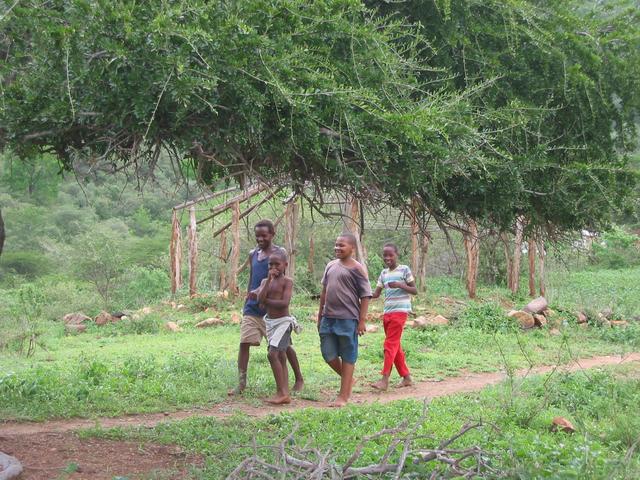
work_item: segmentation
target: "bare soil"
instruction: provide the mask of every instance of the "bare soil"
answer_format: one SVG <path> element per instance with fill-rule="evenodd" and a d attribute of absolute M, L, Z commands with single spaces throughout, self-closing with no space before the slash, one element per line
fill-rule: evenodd
<path fill-rule="evenodd" d="M 154 478 L 154 474 L 163 479 L 177 478 L 188 479 L 191 466 L 201 464 L 202 460 L 198 457 L 187 455 L 175 446 L 147 444 L 143 445 L 133 442 L 118 441 L 99 439 L 80 439 L 76 434 L 69 432 L 59 433 L 41 432 L 37 433 L 0 436 L 0 450 L 17 458 L 23 465 L 23 472 L 18 478 L 22 480 L 48 480 L 52 479 L 79 480 L 110 480 L 119 476 L 129 479 Z"/>
<path fill-rule="evenodd" d="M 206 409 L 193 409 L 167 413 L 134 415 L 112 418 L 53 420 L 41 423 L 29 422 L 22 423 L 10 422 L 0 424 L 0 450 L 19 459 L 25 469 L 20 479 L 111 479 L 115 476 L 125 476 L 130 479 L 137 478 L 148 478 L 150 472 L 158 471 L 158 478 L 187 478 L 188 465 L 197 464 L 201 459 L 187 456 L 176 447 L 97 439 L 80 440 L 72 431 L 80 429 L 100 426 L 104 428 L 139 426 L 151 427 L 163 422 L 185 419 L 194 416 L 208 416 L 223 419 L 239 412 L 248 416 L 259 417 L 302 408 L 329 408 L 329 403 L 295 399 L 290 405 L 276 406 L 266 404 L 259 407 L 250 405 L 240 398 L 229 400 Z M 353 404 L 385 403 L 397 400 L 414 398 L 421 399 L 477 391 L 505 380 L 506 373 L 487 373 L 473 374 L 462 371 L 460 376 L 438 381 L 417 382 L 414 386 L 405 388 L 391 388 L 386 392 L 373 391 L 366 385 L 358 385 L 359 393 L 355 393 L 352 398 Z M 573 371 L 640 361 L 640 353 L 631 353 L 625 356 L 601 356 L 576 360 L 572 364 L 557 366 L 544 366 L 516 372 L 519 378 L 556 371 Z M 63 473 L 73 462 L 81 469 L 74 473 Z"/>

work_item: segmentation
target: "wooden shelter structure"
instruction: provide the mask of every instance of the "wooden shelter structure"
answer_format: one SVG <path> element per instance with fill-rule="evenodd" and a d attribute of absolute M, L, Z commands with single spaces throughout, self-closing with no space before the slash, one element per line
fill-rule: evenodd
<path fill-rule="evenodd" d="M 188 211 L 188 224 L 186 228 L 189 296 L 197 295 L 198 253 L 198 228 L 205 222 L 213 222 L 224 214 L 227 219 L 222 225 L 213 225 L 212 239 L 217 239 L 217 252 L 214 256 L 220 260 L 221 265 L 217 274 L 219 289 L 233 295 L 239 295 L 238 274 L 246 267 L 248 262 L 240 263 L 241 247 L 241 221 L 264 204 L 273 200 L 282 191 L 282 187 L 272 187 L 264 183 L 258 183 L 239 188 L 229 188 L 207 194 L 172 207 L 172 230 L 170 242 L 170 265 L 171 291 L 173 295 L 183 286 L 183 235 L 180 214 L 184 210 Z M 302 199 L 300 195 L 292 193 L 282 200 L 283 212 L 274 222 L 275 227 L 283 223 L 284 229 L 283 247 L 288 251 L 289 265 L 287 274 L 291 277 L 295 276 L 301 218 Z M 364 244 L 363 205 L 359 199 L 347 197 L 331 203 L 339 205 L 342 222 L 342 231 L 353 233 L 357 240 L 356 258 L 367 270 L 367 252 Z M 426 259 L 429 243 L 429 237 L 418 230 L 418 220 L 415 213 L 410 218 L 412 244 L 411 266 L 418 280 L 418 285 L 424 289 L 426 272 Z M 310 273 L 314 274 L 315 243 L 313 233 L 308 238 L 309 246 L 307 266 Z M 224 197 L 224 201 L 208 209 L 205 216 L 198 218 L 196 206 L 211 202 Z"/>

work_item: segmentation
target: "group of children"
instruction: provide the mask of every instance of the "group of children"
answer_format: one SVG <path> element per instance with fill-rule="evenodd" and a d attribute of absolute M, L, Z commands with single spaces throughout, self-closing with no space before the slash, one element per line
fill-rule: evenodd
<path fill-rule="evenodd" d="M 394 364 L 402 379 L 399 386 L 411 386 L 412 382 L 401 345 L 401 337 L 411 306 L 411 295 L 418 293 L 409 267 L 398 264 L 398 249 L 393 243 L 386 243 L 383 248 L 383 260 L 386 267 L 380 274 L 375 291 L 372 292 L 366 271 L 353 257 L 357 247 L 357 240 L 354 235 L 346 233 L 337 237 L 334 248 L 335 258 L 327 264 L 322 279 L 322 290 L 317 320 L 321 351 L 324 361 L 341 377 L 340 390 L 332 405 L 338 407 L 346 405 L 350 398 L 354 381 L 353 375 L 358 353 L 358 337 L 366 332 L 365 322 L 370 299 L 379 298 L 384 289 L 384 308 L 383 323 L 385 334 L 382 378 L 371 387 L 385 391 L 389 385 L 389 378 Z M 296 353 L 292 346 L 291 333 L 300 329 L 296 319 L 288 312 L 293 290 L 293 280 L 286 276 L 287 256 L 286 251 L 272 243 L 275 233 L 274 224 L 267 219 L 256 223 L 254 230 L 257 247 L 249 255 L 250 274 L 247 298 L 243 309 L 238 360 L 239 384 L 229 395 L 241 394 L 247 386 L 247 370 L 251 346 L 259 346 L 263 336 L 268 340 L 268 357 L 276 383 L 276 394 L 265 401 L 272 404 L 287 404 L 291 402 L 289 387 L 287 363 L 291 364 L 295 376 L 294 391 L 302 390 L 304 382 Z"/>

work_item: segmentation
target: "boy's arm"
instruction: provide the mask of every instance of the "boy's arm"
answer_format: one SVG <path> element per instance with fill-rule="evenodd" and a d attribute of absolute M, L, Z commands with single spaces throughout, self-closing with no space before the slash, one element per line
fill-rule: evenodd
<path fill-rule="evenodd" d="M 368 306 L 370 301 L 370 297 L 362 297 L 360 303 L 360 313 L 358 327 L 358 334 L 363 335 L 366 331 L 366 318 L 368 311 Z"/>
<path fill-rule="evenodd" d="M 320 302 L 319 309 L 317 317 L 317 325 L 318 329 L 320 328 L 320 324 L 325 303 L 326 299 L 326 286 L 323 285 L 323 288 L 320 297 Z"/>
<path fill-rule="evenodd" d="M 375 299 L 379 298 L 381 294 L 382 290 L 382 287 L 379 286 L 378 285 L 372 295 L 372 298 Z"/>
<path fill-rule="evenodd" d="M 265 298 L 264 304 L 272 308 L 285 308 L 289 306 L 291 300 L 292 294 L 293 282 L 290 278 L 285 279 L 285 284 L 283 288 L 283 295 L 282 299 L 275 299 Z"/>
<path fill-rule="evenodd" d="M 253 274 L 252 269 L 252 264 L 251 259 L 253 252 L 251 250 L 248 256 L 249 270 L 249 278 L 247 286 L 247 292 L 246 299 L 249 299 L 250 297 L 251 292 L 250 288 L 252 275 Z"/>

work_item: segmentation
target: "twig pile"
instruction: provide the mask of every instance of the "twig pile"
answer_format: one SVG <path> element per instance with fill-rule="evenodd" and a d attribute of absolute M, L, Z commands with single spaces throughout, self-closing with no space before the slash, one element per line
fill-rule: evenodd
<path fill-rule="evenodd" d="M 264 447 L 273 452 L 276 458 L 272 461 L 267 461 L 258 454 L 259 447 L 253 442 L 254 454 L 240 463 L 234 471 L 229 474 L 226 480 L 263 479 L 271 480 L 280 479 L 321 479 L 341 480 L 363 476 L 368 477 L 388 474 L 390 478 L 398 479 L 414 476 L 410 473 L 402 474 L 409 460 L 416 464 L 434 462 L 429 478 L 433 480 L 453 477 L 462 478 L 479 478 L 486 474 L 496 477 L 498 472 L 488 465 L 489 454 L 478 446 L 461 449 L 449 448 L 452 443 L 472 430 L 483 427 L 483 423 L 466 424 L 453 436 L 440 442 L 434 449 L 415 448 L 414 441 L 430 437 L 416 434 L 426 418 L 426 413 L 412 427 L 406 421 L 394 428 L 386 428 L 361 440 L 348 460 L 342 466 L 335 461 L 335 454 L 329 450 L 324 452 L 316 448 L 299 447 L 295 445 L 294 436 L 297 428 L 277 445 Z M 383 437 L 389 438 L 389 444 L 384 454 L 377 463 L 364 466 L 354 466 L 361 457 L 366 445 Z M 419 477 L 425 478 L 422 472 Z"/>

